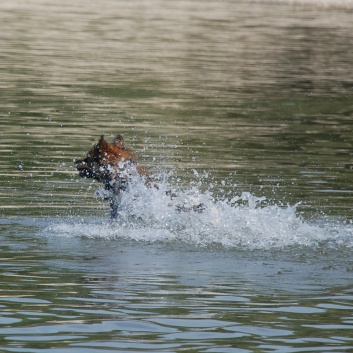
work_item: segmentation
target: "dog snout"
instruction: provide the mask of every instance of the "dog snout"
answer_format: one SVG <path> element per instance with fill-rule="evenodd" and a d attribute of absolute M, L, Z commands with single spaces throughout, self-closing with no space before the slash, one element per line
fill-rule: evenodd
<path fill-rule="evenodd" d="M 86 160 L 79 160 L 74 163 L 76 170 L 78 170 L 81 177 L 87 178 L 91 177 L 91 173 L 87 162 Z"/>
<path fill-rule="evenodd" d="M 74 164 L 76 169 L 80 171 L 81 170 L 87 168 L 87 162 L 84 160 L 77 160 L 79 161 L 75 161 Z"/>

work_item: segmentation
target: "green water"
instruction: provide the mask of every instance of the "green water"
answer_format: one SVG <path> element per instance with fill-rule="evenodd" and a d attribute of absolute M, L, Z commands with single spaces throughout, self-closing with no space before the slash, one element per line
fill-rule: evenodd
<path fill-rule="evenodd" d="M 53 2 L 42 0 L 15 1 L 3 0 L 0 6 L 0 352 L 214 352 L 348 352 L 353 350 L 352 230 L 353 192 L 353 105 L 352 101 L 353 27 L 351 4 L 332 0 L 328 6 L 291 2 L 134 0 L 70 1 Z M 198 191 L 212 190 L 214 198 L 208 202 L 215 218 L 209 220 L 207 215 L 179 215 L 171 220 L 161 204 L 148 224 L 110 225 L 106 203 L 93 197 L 98 184 L 78 178 L 72 162 L 83 156 L 102 133 L 110 137 L 123 132 L 127 145 L 137 151 L 141 161 L 157 174 L 171 173 L 170 186 L 187 188 L 195 184 Z M 264 197 L 260 207 L 239 207 L 216 202 L 230 200 L 244 192 L 250 193 L 249 205 L 254 197 Z M 153 213 L 152 205 L 143 205 Z"/>

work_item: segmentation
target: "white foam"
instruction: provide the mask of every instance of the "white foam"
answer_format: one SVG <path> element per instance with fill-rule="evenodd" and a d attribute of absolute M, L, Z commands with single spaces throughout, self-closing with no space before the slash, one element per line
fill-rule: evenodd
<path fill-rule="evenodd" d="M 302 219 L 296 212 L 297 205 L 282 207 L 275 205 L 267 205 L 265 197 L 258 197 L 248 192 L 244 192 L 230 199 L 226 198 L 216 199 L 210 191 L 201 191 L 199 185 L 176 192 L 178 196 L 172 199 L 167 194 L 170 185 L 165 179 L 158 184 L 159 188 L 148 188 L 138 179 L 132 181 L 130 192 L 126 192 L 122 198 L 122 210 L 117 221 L 111 221 L 107 219 L 84 220 L 74 219 L 56 222 L 45 229 L 45 233 L 52 236 L 84 237 L 91 238 L 120 239 L 154 242 L 181 242 L 195 246 L 212 246 L 216 245 L 228 248 L 265 249 L 281 248 L 291 246 L 306 246 L 313 247 L 323 242 L 328 242 L 343 245 L 347 247 L 353 246 L 353 225 L 324 222 L 310 223 Z M 202 213 L 178 211 L 177 206 L 193 207 L 201 203 L 206 207 Z"/>

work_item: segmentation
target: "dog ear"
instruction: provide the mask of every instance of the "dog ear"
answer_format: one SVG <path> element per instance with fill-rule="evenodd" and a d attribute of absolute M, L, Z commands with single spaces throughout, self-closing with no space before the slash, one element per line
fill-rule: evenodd
<path fill-rule="evenodd" d="M 102 150 L 100 151 L 107 149 L 108 144 L 105 140 L 104 135 L 102 135 L 99 140 L 98 145 L 99 150 Z"/>
<path fill-rule="evenodd" d="M 125 148 L 124 144 L 124 140 L 122 134 L 121 136 L 120 134 L 116 136 L 112 143 L 115 145 L 120 148 Z"/>

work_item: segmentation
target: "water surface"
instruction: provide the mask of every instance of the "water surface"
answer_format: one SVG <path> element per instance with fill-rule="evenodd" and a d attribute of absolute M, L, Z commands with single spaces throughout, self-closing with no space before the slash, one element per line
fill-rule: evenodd
<path fill-rule="evenodd" d="M 4 352 L 216 352 L 347 352 L 352 350 L 353 306 L 351 249 L 353 243 L 352 122 L 353 6 L 350 1 L 253 2 L 224 0 L 220 1 L 105 0 L 100 2 L 74 1 L 48 2 L 44 0 L 4 1 L 0 5 L 0 235 L 1 243 L 0 350 Z M 161 177 L 160 190 L 148 190 L 136 180 L 134 192 L 124 197 L 124 211 L 118 222 L 110 222 L 108 204 L 93 195 L 99 184 L 78 178 L 72 162 L 83 156 L 102 133 L 111 138 L 123 132 L 127 144 L 138 152 L 140 161 Z M 176 213 L 164 191 L 175 187 L 186 202 L 201 201 L 208 207 L 204 213 Z"/>

